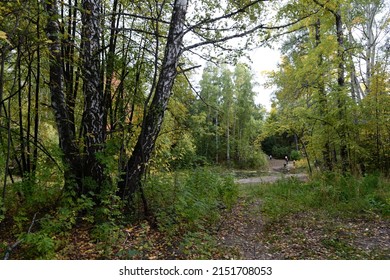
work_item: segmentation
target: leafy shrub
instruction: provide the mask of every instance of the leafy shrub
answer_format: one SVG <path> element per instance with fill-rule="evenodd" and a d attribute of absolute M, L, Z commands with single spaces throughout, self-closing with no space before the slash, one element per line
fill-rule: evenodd
<path fill-rule="evenodd" d="M 290 159 L 293 160 L 300 160 L 301 158 L 301 156 L 299 152 L 295 150 L 292 150 L 290 154 Z"/>
<path fill-rule="evenodd" d="M 110 222 L 105 222 L 107 223 L 102 223 L 95 226 L 95 227 L 92 231 L 92 237 L 95 241 L 97 243 L 97 247 L 98 249 L 101 253 L 101 257 L 105 258 L 109 258 L 112 255 L 114 246 L 118 241 L 121 236 L 122 231 L 121 233 L 119 226 L 114 223 Z"/>
<path fill-rule="evenodd" d="M 25 257 L 28 259 L 50 259 L 54 258 L 55 254 L 55 243 L 53 239 L 45 233 L 39 232 L 35 233 L 30 233 L 26 234 L 24 238 L 21 238 L 24 240 L 23 247 L 27 247 L 25 251 L 27 255 Z"/>
<path fill-rule="evenodd" d="M 274 146 L 272 149 L 272 154 L 274 158 L 278 158 L 283 159 L 285 156 L 290 154 L 290 147 L 286 146 Z"/>
<path fill-rule="evenodd" d="M 152 210 L 157 219 L 159 227 L 169 233 L 175 234 L 179 231 L 195 231 L 199 229 L 204 229 L 211 228 L 219 218 L 221 209 L 231 207 L 235 201 L 238 194 L 238 189 L 234 182 L 233 178 L 229 176 L 223 177 L 206 168 L 201 168 L 190 171 L 177 173 L 170 176 L 163 174 L 149 179 L 145 188 L 145 192 Z"/>
<path fill-rule="evenodd" d="M 268 161 L 266 155 L 262 152 L 255 151 L 249 154 L 248 154 L 247 158 L 243 160 L 239 163 L 239 168 L 244 169 L 261 169 L 266 167 L 267 165 L 268 167 Z"/>

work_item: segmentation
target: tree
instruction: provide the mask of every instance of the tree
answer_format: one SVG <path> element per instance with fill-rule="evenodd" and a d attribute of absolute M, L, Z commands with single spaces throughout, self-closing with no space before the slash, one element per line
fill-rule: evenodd
<path fill-rule="evenodd" d="M 177 66 L 182 50 L 182 46 L 185 18 L 188 6 L 187 0 L 175 0 L 171 21 L 162 67 L 154 96 L 143 126 L 133 153 L 128 162 L 125 168 L 125 173 L 119 186 L 121 194 L 123 198 L 128 198 L 139 188 L 142 177 L 145 171 L 145 165 L 149 160 L 151 155 L 158 135 L 160 131 L 165 112 L 169 99 L 174 81 L 177 74 Z"/>
<path fill-rule="evenodd" d="M 60 32 L 60 29 L 58 21 L 58 10 L 57 1 L 55 0 L 46 3 L 46 10 L 48 15 L 48 19 L 46 28 L 47 36 L 50 41 L 49 47 L 50 55 L 50 82 L 51 106 L 54 112 L 55 119 L 57 126 L 60 147 L 63 152 L 63 156 L 66 167 L 64 177 L 66 181 L 65 186 L 70 189 L 73 189 L 75 185 L 78 194 L 82 192 L 82 173 L 82 166 L 78 156 L 78 148 L 76 144 L 76 139 L 74 125 L 71 121 L 71 115 L 65 94 L 64 87 L 63 73 L 61 51 L 61 44 L 59 36 Z"/>
<path fill-rule="evenodd" d="M 215 66 L 209 65 L 204 69 L 201 82 L 200 98 L 197 101 L 197 107 L 194 118 L 196 122 L 193 129 L 197 131 L 196 135 L 198 153 L 217 163 L 226 163 L 229 167 L 234 164 L 241 167 L 261 167 L 262 154 L 260 152 L 260 146 L 256 147 L 255 141 L 261 129 L 263 118 L 263 112 L 261 107 L 256 106 L 254 100 L 253 77 L 248 66 L 244 64 L 237 64 L 233 72 L 225 65 L 219 68 Z"/>
<path fill-rule="evenodd" d="M 358 104 L 365 103 L 363 83 L 358 82 L 360 78 L 355 70 L 360 63 L 355 57 L 366 57 L 357 43 L 357 39 L 351 38 L 353 26 L 357 23 L 366 28 L 367 23 L 360 12 L 350 13 L 350 7 L 348 1 L 326 2 L 315 1 L 299 1 L 292 5 L 287 5 L 285 12 L 305 13 L 311 8 L 319 11 L 296 25 L 293 33 L 289 34 L 284 44 L 285 58 L 278 72 L 272 75 L 272 81 L 278 85 L 278 89 L 276 93 L 278 109 L 280 116 L 274 121 L 278 123 L 275 128 L 279 133 L 284 130 L 295 133 L 299 136 L 301 144 L 306 146 L 309 154 L 327 170 L 334 170 L 336 166 L 345 174 L 349 172 L 364 172 L 367 161 L 364 155 L 371 154 L 376 154 L 375 159 L 379 159 L 378 153 L 367 147 L 361 140 L 365 138 L 363 131 L 366 123 L 366 118 Z M 300 6 L 307 2 L 312 4 L 304 9 Z M 305 122 L 293 121 L 294 115 Z M 379 119 L 382 114 L 378 110 L 374 113 Z M 352 5 L 359 5 L 357 0 Z M 345 36 L 347 29 L 350 36 Z M 353 18 L 346 22 L 347 17 Z M 346 81 L 349 76 L 351 82 Z"/>
<path fill-rule="evenodd" d="M 99 206 L 102 194 L 113 193 L 117 182 L 119 188 L 118 195 L 127 202 L 141 186 L 142 177 L 152 156 L 177 76 L 186 77 L 197 65 L 192 64 L 187 69 L 183 66 L 198 56 L 215 62 L 225 53 L 234 63 L 243 52 L 257 42 L 269 38 L 270 31 L 282 29 L 290 25 L 285 23 L 276 27 L 259 20 L 259 16 L 267 11 L 267 1 L 256 0 L 252 1 L 217 3 L 205 0 L 193 7 L 194 13 L 187 14 L 189 1 L 179 0 L 170 2 L 148 1 L 102 1 L 96 0 L 40 1 L 26 0 L 17 2 L 5 1 L 1 8 L 1 17 L 9 16 L 12 20 L 1 22 L 0 116 L 6 129 L 0 133 L 2 152 L 6 157 L 4 181 L 16 173 L 9 168 L 11 160 L 24 178 L 33 178 L 35 173 L 40 171 L 42 159 L 38 154 L 40 150 L 51 161 L 57 163 L 57 150 L 52 147 L 48 150 L 41 140 L 42 132 L 53 125 L 57 128 L 61 162 L 57 165 L 63 173 L 65 186 L 63 194 L 76 200 L 81 197 L 92 198 L 94 205 Z M 259 114 L 254 113 L 244 131 L 234 119 L 243 119 L 244 115 L 235 106 L 235 99 L 244 101 L 246 92 L 240 93 L 231 90 L 235 85 L 227 70 L 216 81 L 215 87 L 223 85 L 223 95 L 218 91 L 215 106 L 219 108 L 207 116 L 213 120 L 213 142 L 216 160 L 230 160 L 250 148 L 241 144 L 252 137 L 250 127 L 258 127 Z M 242 102 L 249 110 L 259 111 L 255 107 Z M 46 92 L 50 93 L 50 102 L 47 97 Z M 238 141 L 240 134 L 244 140 Z M 51 109 L 55 116 L 48 113 Z"/>
<path fill-rule="evenodd" d="M 103 150 L 105 142 L 105 133 L 104 120 L 105 108 L 102 82 L 101 77 L 100 61 L 101 56 L 100 51 L 101 29 L 100 25 L 101 17 L 101 4 L 100 0 L 82 0 L 82 31 L 81 35 L 82 49 L 82 70 L 83 86 L 84 106 L 82 128 L 83 132 L 85 160 L 82 168 L 84 172 L 83 177 L 92 179 L 94 187 L 83 186 L 84 189 L 82 193 L 87 193 L 91 190 L 95 190 L 98 195 L 105 180 L 104 167 L 96 156 Z"/>

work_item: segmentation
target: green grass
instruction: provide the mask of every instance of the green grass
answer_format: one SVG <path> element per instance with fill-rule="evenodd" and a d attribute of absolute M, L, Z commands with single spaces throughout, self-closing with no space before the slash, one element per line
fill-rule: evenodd
<path fill-rule="evenodd" d="M 309 182 L 302 182 L 292 179 L 279 181 L 273 184 L 242 186 L 242 191 L 249 200 L 256 197 L 262 201 L 261 215 L 265 222 L 262 234 L 262 241 L 270 245 L 274 252 L 287 259 L 390 259 L 390 248 L 386 245 L 390 218 L 390 185 L 388 179 L 375 175 L 359 178 L 334 174 L 326 174 Z"/>
<path fill-rule="evenodd" d="M 390 184 L 388 180 L 377 175 L 372 175 L 362 178 L 357 178 L 350 176 L 346 177 L 335 174 L 327 174 L 308 182 L 301 182 L 295 179 L 291 179 L 281 180 L 273 184 L 267 184 L 261 185 L 256 188 L 252 187 L 251 189 L 246 188 L 245 192 L 250 192 L 250 195 L 263 199 L 263 213 L 271 219 L 276 219 L 289 214 L 298 213 L 304 211 L 323 211 L 331 215 L 338 216 L 350 217 L 370 215 L 377 215 L 385 217 L 389 217 L 390 213 Z"/>

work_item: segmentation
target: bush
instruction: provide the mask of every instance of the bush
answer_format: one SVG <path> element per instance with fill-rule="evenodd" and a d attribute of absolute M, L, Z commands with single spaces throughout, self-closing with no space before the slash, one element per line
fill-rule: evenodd
<path fill-rule="evenodd" d="M 295 150 L 292 150 L 290 154 L 290 159 L 293 160 L 300 160 L 301 158 L 301 156 L 299 152 Z"/>
<path fill-rule="evenodd" d="M 272 154 L 274 158 L 284 159 L 285 156 L 290 154 L 290 147 L 284 146 L 274 146 L 272 149 Z"/>
<path fill-rule="evenodd" d="M 32 233 L 24 234 L 20 235 L 25 237 L 23 239 L 24 241 L 23 246 L 25 250 L 25 259 L 53 259 L 55 255 L 55 242 L 51 237 L 46 234 L 41 232 L 36 233 Z"/>
<path fill-rule="evenodd" d="M 238 193 L 238 189 L 234 182 L 233 177 L 229 176 L 223 177 L 206 168 L 199 168 L 194 170 L 170 175 L 162 174 L 149 179 L 145 187 L 145 194 L 148 199 L 149 205 L 154 215 L 156 216 L 158 225 L 161 229 L 169 233 L 174 234 L 180 231 L 195 231 L 201 229 L 213 228 L 219 218 L 221 209 L 228 208 L 232 206 L 236 200 Z"/>
<path fill-rule="evenodd" d="M 268 162 L 267 158 L 265 154 L 261 152 L 252 152 L 240 167 L 244 169 L 250 168 L 251 169 L 258 169 L 265 168 L 267 165 L 268 167 Z"/>

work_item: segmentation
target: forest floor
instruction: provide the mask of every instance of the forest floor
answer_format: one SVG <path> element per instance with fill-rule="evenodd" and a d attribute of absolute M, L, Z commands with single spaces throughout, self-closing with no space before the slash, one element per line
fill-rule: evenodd
<path fill-rule="evenodd" d="M 179 234 L 169 235 L 166 231 L 150 226 L 147 221 L 140 221 L 119 230 L 121 234 L 112 236 L 112 240 L 97 243 L 91 234 L 91 228 L 81 225 L 76 227 L 68 234 L 64 235 L 59 243 L 63 244 L 52 257 L 56 259 L 215 259 L 242 259 L 249 260 L 257 259 L 270 260 L 291 259 L 390 259 L 390 220 L 388 216 L 380 216 L 375 214 L 363 215 L 353 214 L 349 216 L 331 214 L 323 210 L 312 208 L 291 212 L 275 217 L 266 216 L 264 208 L 268 199 L 259 191 L 263 188 L 273 189 L 276 185 L 270 185 L 281 179 L 293 177 L 303 181 L 309 180 L 308 175 L 293 166 L 293 162 L 284 168 L 284 160 L 271 160 L 269 168 L 266 172 L 250 171 L 234 171 L 239 188 L 239 199 L 232 209 L 224 209 L 219 223 L 213 227 L 188 234 Z M 25 250 L 16 250 L 13 255 L 14 259 L 35 258 L 32 256 L 25 256 Z M 288 207 L 290 202 L 286 200 L 286 204 L 278 205 L 283 208 Z M 5 243 L 10 244 L 14 243 L 11 238 Z"/>
<path fill-rule="evenodd" d="M 313 209 L 309 211 L 297 212 L 272 219 L 265 215 L 263 210 L 264 198 L 260 195 L 253 195 L 253 191 L 262 187 L 262 183 L 273 183 L 282 178 L 295 177 L 299 180 L 309 180 L 306 174 L 294 169 L 292 162 L 285 169 L 283 160 L 272 160 L 268 172 L 260 172 L 238 171 L 236 175 L 240 188 L 240 193 L 238 201 L 232 209 L 225 210 L 219 224 L 207 232 L 199 232 L 184 236 L 167 236 L 164 232 L 152 227 L 146 222 L 132 225 L 124 229 L 125 237 L 115 247 L 110 247 L 109 258 L 122 259 L 240 259 L 249 260 L 257 259 L 270 260 L 291 259 L 390 259 L 390 219 L 374 215 L 365 218 L 360 216 L 349 218 L 336 216 Z M 56 258 L 75 259 L 89 259 L 102 258 L 102 253 L 90 239 L 87 234 L 88 230 L 80 228 L 74 235 L 74 247 L 68 247 L 66 252 L 60 253 Z"/>
<path fill-rule="evenodd" d="M 283 165 L 285 160 L 271 160 L 269 173 L 259 177 L 254 173 L 247 178 L 241 178 L 236 181 L 240 184 L 241 194 L 239 201 L 231 211 L 225 213 L 222 224 L 218 233 L 219 246 L 225 246 L 237 252 L 240 259 L 364 259 L 390 259 L 390 221 L 377 216 L 366 218 L 346 218 L 336 217 L 317 211 L 291 214 L 275 220 L 267 220 L 262 213 L 262 199 L 245 194 L 247 188 L 259 187 L 259 183 L 272 183 L 282 178 L 296 177 L 299 181 L 309 179 L 305 173 L 295 172 L 291 162 L 286 169 Z"/>

